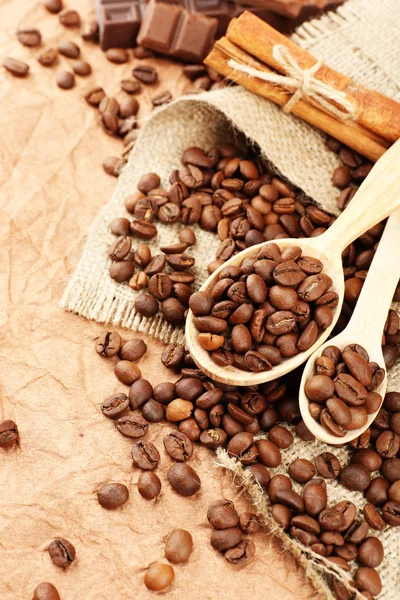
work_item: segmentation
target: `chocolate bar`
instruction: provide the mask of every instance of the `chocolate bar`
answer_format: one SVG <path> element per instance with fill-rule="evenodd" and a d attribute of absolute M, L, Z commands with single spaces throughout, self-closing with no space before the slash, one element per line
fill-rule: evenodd
<path fill-rule="evenodd" d="M 136 46 L 136 39 L 141 23 L 146 4 L 146 0 L 96 0 L 96 12 L 99 25 L 101 49 L 106 50 L 112 47 L 129 48 Z"/>
<path fill-rule="evenodd" d="M 169 56 L 191 62 L 202 62 L 214 43 L 218 24 L 218 20 L 196 12 L 190 12 L 181 5 L 150 0 L 146 8 L 136 42 L 144 47 Z M 205 0 L 210 5 L 213 0 Z"/>

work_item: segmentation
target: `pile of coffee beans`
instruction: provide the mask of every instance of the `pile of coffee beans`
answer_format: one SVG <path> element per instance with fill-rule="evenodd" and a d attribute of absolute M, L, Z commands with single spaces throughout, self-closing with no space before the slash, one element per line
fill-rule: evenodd
<path fill-rule="evenodd" d="M 316 341 L 320 332 L 331 325 L 333 318 L 332 308 L 337 305 L 338 295 L 330 289 L 333 280 L 323 272 L 323 264 L 316 258 L 303 255 L 299 246 L 290 246 L 282 251 L 276 243 L 270 243 L 262 248 L 253 258 L 247 257 L 237 266 L 226 266 L 220 273 L 217 281 L 209 292 L 201 291 L 190 296 L 189 305 L 194 315 L 194 325 L 199 332 L 197 338 L 200 345 L 211 353 L 212 360 L 220 367 L 232 366 L 248 371 L 256 372 L 269 371 L 287 357 L 291 357 L 310 348 Z"/>
<path fill-rule="evenodd" d="M 338 437 L 344 437 L 348 431 L 354 431 L 361 428 L 367 423 L 368 415 L 376 413 L 382 402 L 381 394 L 374 392 L 381 384 L 385 376 L 385 370 L 376 363 L 369 360 L 369 356 L 366 350 L 358 344 L 354 343 L 346 346 L 342 351 L 336 346 L 327 346 L 315 361 L 314 368 L 315 374 L 308 379 L 305 385 L 305 393 L 310 401 L 309 408 L 311 416 L 315 419 L 331 434 Z"/>
<path fill-rule="evenodd" d="M 255 546 L 252 541 L 243 537 L 243 533 L 251 534 L 259 531 L 260 527 L 259 519 L 257 515 L 250 513 L 244 513 L 239 517 L 232 501 L 226 499 L 222 499 L 213 503 L 209 508 L 207 514 L 207 518 L 214 530 L 211 536 L 210 542 L 213 548 L 224 554 L 225 559 L 231 564 L 242 565 L 251 561 L 255 553 Z"/>

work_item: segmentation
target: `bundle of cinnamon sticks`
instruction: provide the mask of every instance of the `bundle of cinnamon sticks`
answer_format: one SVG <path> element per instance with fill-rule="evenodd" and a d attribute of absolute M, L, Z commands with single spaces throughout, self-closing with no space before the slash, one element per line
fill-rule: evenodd
<path fill-rule="evenodd" d="M 219 39 L 205 61 L 208 66 L 251 91 L 285 108 L 292 97 L 296 94 L 290 107 L 290 112 L 342 142 L 374 162 L 378 159 L 393 142 L 400 138 L 400 104 L 386 96 L 357 84 L 350 78 L 321 63 L 308 52 L 251 13 L 246 11 L 238 18 L 231 21 L 225 37 Z M 277 49 L 288 57 L 290 65 L 279 57 Z M 311 90 L 322 88 L 322 97 Z M 293 81 L 293 71 L 297 80 Z"/>

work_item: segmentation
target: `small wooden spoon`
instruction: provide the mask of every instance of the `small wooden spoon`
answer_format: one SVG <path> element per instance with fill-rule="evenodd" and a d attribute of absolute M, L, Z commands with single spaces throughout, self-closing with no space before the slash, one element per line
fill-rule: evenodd
<path fill-rule="evenodd" d="M 291 246 L 298 246 L 303 250 L 303 254 L 320 259 L 324 266 L 323 272 L 329 275 L 333 282 L 331 289 L 339 295 L 339 301 L 334 313 L 332 324 L 320 334 L 316 342 L 308 349 L 290 358 L 284 359 L 280 365 L 274 366 L 271 370 L 258 373 L 244 371 L 233 366 L 221 367 L 214 363 L 209 353 L 201 347 L 197 340 L 198 332 L 194 324 L 194 315 L 190 309 L 186 322 L 186 343 L 191 354 L 198 367 L 208 376 L 218 382 L 240 386 L 254 385 L 275 379 L 293 370 L 307 360 L 329 336 L 339 317 L 344 295 L 344 279 L 341 253 L 346 247 L 363 233 L 385 218 L 400 205 L 400 139 L 380 158 L 364 181 L 346 209 L 321 236 L 312 238 L 272 240 L 283 250 Z M 231 265 L 238 266 L 245 258 L 254 258 L 262 248 L 272 242 L 265 242 L 240 252 L 227 261 L 210 276 L 201 287 L 201 291 L 210 291 L 217 281 L 222 268 Z"/>
<path fill-rule="evenodd" d="M 302 417 L 308 429 L 318 438 L 330 444 L 339 444 L 349 442 L 362 434 L 371 424 L 378 412 L 368 415 L 367 423 L 361 428 L 349 432 L 343 437 L 333 436 L 318 422 L 309 413 L 309 400 L 305 393 L 305 383 L 314 373 L 315 359 L 320 356 L 325 348 L 332 345 L 337 346 L 342 350 L 345 346 L 356 343 L 364 347 L 369 355 L 370 361 L 374 361 L 385 370 L 385 377 L 381 384 L 375 391 L 382 396 L 382 402 L 386 392 L 387 378 L 381 343 L 383 331 L 388 312 L 400 275 L 400 209 L 390 216 L 369 270 L 355 309 L 349 323 L 341 333 L 331 339 L 323 345 L 310 357 L 305 366 L 300 386 L 299 400 Z"/>

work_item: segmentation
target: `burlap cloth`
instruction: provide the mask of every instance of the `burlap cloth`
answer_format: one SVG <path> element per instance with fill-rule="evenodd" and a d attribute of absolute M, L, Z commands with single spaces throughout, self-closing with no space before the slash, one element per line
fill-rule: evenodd
<path fill-rule="evenodd" d="M 80 96 L 93 84 L 103 84 L 111 95 L 117 93 L 119 79 L 128 75 L 132 65 L 110 66 L 97 48 L 86 45 L 83 53 L 94 69 L 94 74 L 71 92 L 63 92 L 54 85 L 54 69 L 42 69 L 34 59 L 35 52 L 19 46 L 13 34 L 18 26 L 40 26 L 46 44 L 54 45 L 61 39 L 81 40 L 75 32 L 64 31 L 55 18 L 45 13 L 38 0 L 0 0 L 0 53 L 29 61 L 32 73 L 27 81 L 17 81 L 0 69 L 0 129 L 1 133 L 0 222 L 0 418 L 12 418 L 19 424 L 22 447 L 12 454 L 1 452 L 0 535 L 0 597 L 4 600 L 29 600 L 37 583 L 46 580 L 57 584 L 63 600 L 146 600 L 155 596 L 146 591 L 141 580 L 147 563 L 163 558 L 163 538 L 173 526 L 190 529 L 196 546 L 188 565 L 176 569 L 176 581 L 167 596 L 177 600 L 189 594 L 192 599 L 259 598 L 266 600 L 315 600 L 327 595 L 316 591 L 301 567 L 274 537 L 259 533 L 254 539 L 257 549 L 255 561 L 245 569 L 232 568 L 209 545 L 210 530 L 205 519 L 208 503 L 223 495 L 236 501 L 240 509 L 251 508 L 240 487 L 231 487 L 231 477 L 212 467 L 211 453 L 199 447 L 192 463 L 202 478 L 202 492 L 192 500 L 183 499 L 168 491 L 165 475 L 169 463 L 165 457 L 159 474 L 166 489 L 158 504 L 146 503 L 135 490 L 136 472 L 132 472 L 129 456 L 130 445 L 99 412 L 99 404 L 108 395 L 121 389 L 114 378 L 112 363 L 101 360 L 93 351 L 93 341 L 102 326 L 63 312 L 56 306 L 70 275 L 76 267 L 88 227 L 113 190 L 115 181 L 103 173 L 99 164 L 104 156 L 119 153 L 120 143 L 100 133 L 93 113 L 84 104 Z M 123 482 L 130 486 L 131 498 L 123 510 L 107 514 L 98 505 L 92 492 L 100 482 L 111 479 Z M 66 573 L 52 565 L 44 549 L 56 535 L 67 537 L 77 548 L 77 560 Z M 170 376 L 158 362 L 162 344 L 144 334 L 149 350 L 139 367 L 154 384 Z M 159 90 L 171 89 L 176 96 L 186 83 L 178 67 L 160 59 L 150 63 L 163 68 Z M 90 0 L 72 0 L 67 4 L 85 16 L 93 13 Z M 394 586 L 398 581 L 398 568 L 394 561 L 395 549 L 385 559 L 384 574 L 389 563 Z M 144 91 L 140 116 L 147 117 L 150 96 L 156 92 L 154 87 Z M 300 163 L 310 178 L 309 155 L 298 153 Z M 151 436 L 160 448 L 162 433 L 161 426 L 153 426 Z M 380 28 L 383 43 L 398 38 L 382 34 L 390 25 Z M 90 260 L 95 264 L 98 252 L 95 248 Z M 118 329 L 126 337 L 130 335 L 126 330 Z M 168 152 L 175 148 L 171 141 Z"/>

